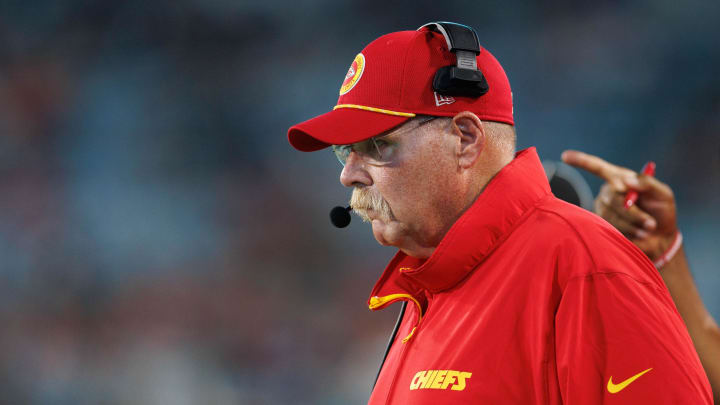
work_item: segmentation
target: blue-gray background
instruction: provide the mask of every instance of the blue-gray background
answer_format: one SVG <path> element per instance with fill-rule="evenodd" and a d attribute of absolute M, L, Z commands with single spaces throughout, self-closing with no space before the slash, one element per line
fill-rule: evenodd
<path fill-rule="evenodd" d="M 345 231 L 329 226 L 327 209 L 347 201 L 350 193 L 337 182 L 340 167 L 328 151 L 304 155 L 292 150 L 284 139 L 288 126 L 329 110 L 335 104 L 338 88 L 354 56 L 370 41 L 387 32 L 413 28 L 432 20 L 458 21 L 476 27 L 482 42 L 503 63 L 513 87 L 520 148 L 535 145 L 544 159 L 557 159 L 564 148 L 579 148 L 637 170 L 648 158 L 658 162 L 657 176 L 674 186 L 691 263 L 703 298 L 714 315 L 720 318 L 720 211 L 720 27 L 719 1 L 575 1 L 327 1 L 133 0 L 120 2 L 55 1 L 10 1 L 0 7 L 0 402 L 18 404 L 345 404 L 365 401 L 397 308 L 371 314 L 365 304 L 370 288 L 394 251 L 376 245 L 368 228 L 357 220 Z M 595 192 L 600 182 L 587 176 Z"/>

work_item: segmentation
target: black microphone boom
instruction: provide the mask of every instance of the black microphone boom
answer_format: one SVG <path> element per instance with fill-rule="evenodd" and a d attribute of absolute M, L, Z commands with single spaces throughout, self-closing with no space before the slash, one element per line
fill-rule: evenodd
<path fill-rule="evenodd" d="M 330 212 L 330 219 L 332 223 L 335 227 L 342 228 L 347 227 L 351 221 L 351 216 L 349 212 L 351 209 L 350 205 L 349 207 L 335 206 Z"/>

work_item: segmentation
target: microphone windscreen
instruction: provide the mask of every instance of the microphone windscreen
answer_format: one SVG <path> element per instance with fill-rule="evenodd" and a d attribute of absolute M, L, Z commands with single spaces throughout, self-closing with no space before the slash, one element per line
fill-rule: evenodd
<path fill-rule="evenodd" d="M 351 221 L 351 216 L 349 212 L 350 207 L 345 208 L 341 206 L 335 206 L 330 212 L 330 218 L 333 225 L 339 228 L 343 228 L 349 225 Z"/>

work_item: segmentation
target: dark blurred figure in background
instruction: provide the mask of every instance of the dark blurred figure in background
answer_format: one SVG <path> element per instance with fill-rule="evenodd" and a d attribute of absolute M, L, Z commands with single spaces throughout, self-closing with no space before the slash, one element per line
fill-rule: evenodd
<path fill-rule="evenodd" d="M 551 160 L 544 160 L 542 162 L 552 193 L 557 197 L 570 203 L 591 211 L 593 203 L 593 195 L 589 185 L 578 171 L 565 163 Z"/>
<path fill-rule="evenodd" d="M 577 151 L 569 150 L 563 153 L 562 158 L 565 163 L 581 168 L 601 178 L 606 181 L 595 201 L 595 212 L 616 227 L 648 256 L 656 265 L 671 294 L 679 312 L 685 323 L 710 381 L 716 403 L 720 397 L 720 328 L 706 308 L 699 294 L 691 273 L 678 227 L 674 193 L 668 185 L 651 176 L 644 176 L 632 170 L 612 164 L 598 157 Z M 639 192 L 638 201 L 627 209 L 624 205 L 625 194 L 630 188 Z"/>

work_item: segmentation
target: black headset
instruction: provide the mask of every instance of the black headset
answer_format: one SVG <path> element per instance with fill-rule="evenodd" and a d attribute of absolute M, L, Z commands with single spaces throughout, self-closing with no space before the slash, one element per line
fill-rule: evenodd
<path fill-rule="evenodd" d="M 466 25 L 450 22 L 430 22 L 417 29 L 428 28 L 443 35 L 446 41 L 449 50 L 456 55 L 457 64 L 443 67 L 436 72 L 433 81 L 433 89 L 442 95 L 455 96 L 461 96 L 477 98 L 487 93 L 490 88 L 482 72 L 478 69 L 476 58 L 481 52 L 478 36 L 474 29 Z"/>
<path fill-rule="evenodd" d="M 460 96 L 477 98 L 489 92 L 489 86 L 484 76 L 477 66 L 477 57 L 481 51 L 478 36 L 474 29 L 466 25 L 450 22 L 432 22 L 423 25 L 417 29 L 428 28 L 443 35 L 446 41 L 449 50 L 456 55 L 457 62 L 455 66 L 451 65 L 440 68 L 436 73 L 433 80 L 433 89 L 440 94 L 450 96 Z M 406 309 L 407 302 L 405 300 L 401 306 L 401 310 L 391 335 L 373 385 L 374 389 L 385 361 L 393 344 Z"/>

